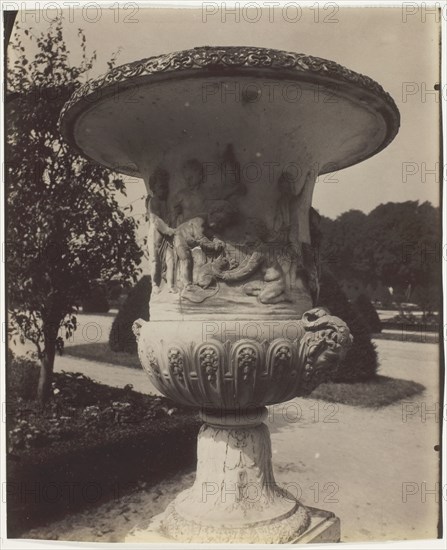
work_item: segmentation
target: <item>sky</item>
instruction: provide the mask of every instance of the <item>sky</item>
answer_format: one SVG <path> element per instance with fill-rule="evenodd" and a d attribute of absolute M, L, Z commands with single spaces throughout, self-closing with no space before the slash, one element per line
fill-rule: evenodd
<path fill-rule="evenodd" d="M 439 80 L 439 26 L 434 15 L 415 12 L 400 7 L 388 8 L 369 7 L 365 8 L 330 7 L 315 9 L 302 8 L 300 13 L 293 7 L 286 8 L 227 11 L 220 9 L 221 2 L 207 2 L 204 9 L 165 9 L 134 7 L 131 2 L 128 7 L 81 10 L 64 10 L 64 34 L 74 65 L 79 59 L 77 29 L 82 28 L 86 33 L 88 49 L 97 51 L 98 61 L 89 77 L 93 78 L 106 71 L 106 61 L 119 49 L 118 65 L 155 55 L 205 45 L 246 45 L 268 47 L 297 52 L 330 59 L 376 80 L 392 95 L 401 113 L 401 128 L 395 140 L 381 153 L 355 166 L 319 178 L 315 188 L 313 205 L 321 214 L 334 218 L 350 208 L 368 212 L 383 202 L 412 200 L 429 201 L 438 206 L 440 182 L 433 170 L 439 169 L 439 95 L 432 91 Z M 57 15 L 55 9 L 44 13 L 19 13 L 16 23 L 36 34 L 48 27 L 49 21 Z M 133 202 L 134 212 L 140 215 L 144 210 L 143 200 L 139 200 L 145 193 L 143 181 L 134 179 L 128 183 L 128 197 L 125 202 Z M 36 50 L 25 40 L 28 55 L 32 56 Z"/>

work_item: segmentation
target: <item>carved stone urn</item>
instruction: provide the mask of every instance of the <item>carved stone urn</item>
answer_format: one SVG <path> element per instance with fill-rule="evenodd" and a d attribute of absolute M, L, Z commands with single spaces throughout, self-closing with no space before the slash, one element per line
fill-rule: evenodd
<path fill-rule="evenodd" d="M 391 142 L 399 128 L 399 113 L 391 97 L 374 81 L 330 61 L 301 54 L 254 47 L 201 47 L 149 58 L 121 66 L 79 88 L 64 107 L 60 121 L 62 134 L 84 155 L 109 168 L 144 179 L 147 190 L 147 242 L 152 289 L 149 322 L 136 320 L 133 327 L 141 363 L 157 390 L 181 404 L 197 408 L 204 423 L 199 433 L 197 475 L 193 487 L 180 493 L 161 516 L 132 540 L 153 540 L 154 532 L 170 541 L 197 542 L 282 543 L 305 540 L 316 514 L 275 483 L 272 468 L 270 438 L 265 422 L 267 406 L 310 394 L 319 383 L 332 379 L 352 340 L 345 322 L 316 306 L 319 291 L 318 214 L 310 205 L 317 176 L 353 165 L 379 152 Z M 326 540 L 338 540 L 337 527 Z"/>

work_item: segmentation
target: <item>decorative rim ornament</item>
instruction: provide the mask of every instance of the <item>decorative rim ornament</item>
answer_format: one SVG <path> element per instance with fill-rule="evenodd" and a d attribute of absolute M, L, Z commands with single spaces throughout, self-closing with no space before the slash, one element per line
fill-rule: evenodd
<path fill-rule="evenodd" d="M 89 81 L 76 90 L 62 109 L 59 121 L 60 131 L 65 137 L 82 155 L 87 156 L 77 142 L 75 135 L 75 125 L 80 116 L 87 111 L 98 101 L 115 96 L 133 87 L 147 85 L 171 79 L 188 78 L 203 78 L 213 76 L 247 76 L 263 78 L 288 79 L 318 85 L 336 91 L 337 95 L 368 105 L 374 105 L 374 110 L 382 116 L 386 125 L 386 131 L 383 141 L 374 149 L 338 165 L 338 170 L 362 161 L 376 154 L 386 147 L 396 136 L 400 123 L 400 115 L 394 100 L 376 81 L 362 74 L 353 71 L 333 61 L 304 54 L 265 48 L 244 46 L 233 47 L 225 46 L 202 47 L 151 57 L 116 67 L 103 76 Z M 138 175 L 138 169 L 128 166 L 120 168 L 121 172 L 131 175 Z M 323 167 L 321 174 L 332 171 Z"/>

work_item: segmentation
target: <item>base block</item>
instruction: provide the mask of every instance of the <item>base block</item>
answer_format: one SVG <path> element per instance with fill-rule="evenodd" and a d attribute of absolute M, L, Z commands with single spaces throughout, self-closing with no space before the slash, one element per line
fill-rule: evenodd
<path fill-rule="evenodd" d="M 340 519 L 331 512 L 314 508 L 306 507 L 310 515 L 310 524 L 306 531 L 288 544 L 324 543 L 336 543 L 340 542 L 341 534 L 340 523 Z"/>
<path fill-rule="evenodd" d="M 307 507 L 310 518 L 310 523 L 307 529 L 300 535 L 294 539 L 290 540 L 287 544 L 327 543 L 336 543 L 340 542 L 341 533 L 340 530 L 340 520 L 331 512 L 315 508 Z M 151 519 L 148 525 L 140 524 L 136 526 L 125 538 L 125 543 L 171 543 L 179 542 L 162 534 L 159 530 L 163 520 L 165 513 L 161 513 Z"/>

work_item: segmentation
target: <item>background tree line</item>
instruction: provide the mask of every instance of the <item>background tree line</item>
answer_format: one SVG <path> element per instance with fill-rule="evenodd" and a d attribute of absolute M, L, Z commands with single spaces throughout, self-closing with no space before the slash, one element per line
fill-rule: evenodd
<path fill-rule="evenodd" d="M 338 280 L 358 280 L 362 285 L 375 287 L 380 284 L 392 288 L 393 301 L 414 302 L 425 311 L 432 311 L 439 308 L 441 287 L 441 263 L 443 255 L 441 233 L 440 209 L 427 202 L 421 204 L 417 201 L 406 201 L 398 203 L 390 202 L 377 206 L 368 214 L 355 210 L 350 210 L 340 215 L 334 221 L 322 215 L 320 229 L 322 234 L 320 256 L 322 266 L 329 269 Z"/>

